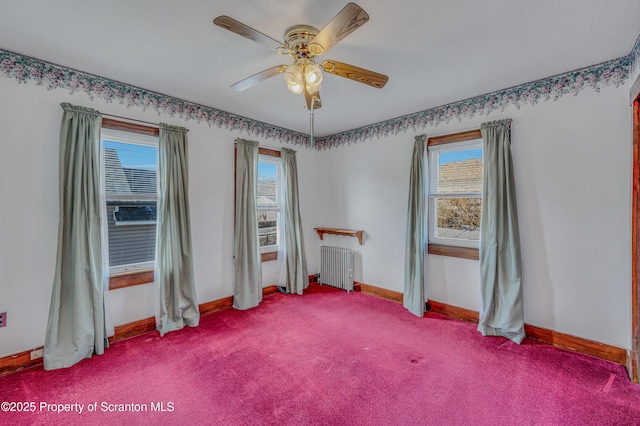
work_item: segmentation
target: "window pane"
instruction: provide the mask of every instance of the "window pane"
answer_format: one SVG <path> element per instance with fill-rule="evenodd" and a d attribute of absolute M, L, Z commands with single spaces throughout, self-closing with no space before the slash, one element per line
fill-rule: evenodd
<path fill-rule="evenodd" d="M 483 173 L 482 154 L 482 148 L 469 149 L 450 151 L 444 150 L 435 154 L 434 158 L 436 162 L 430 166 L 436 168 L 435 173 L 437 178 L 433 180 L 431 194 L 438 194 L 461 193 L 480 193 L 482 190 L 482 177 Z"/>
<path fill-rule="evenodd" d="M 273 246 L 278 244 L 277 237 L 278 232 L 277 227 L 278 212 L 274 211 L 258 211 L 258 225 L 259 243 L 260 247 Z"/>
<path fill-rule="evenodd" d="M 156 176 L 157 166 L 156 161 L 158 148 L 154 147 L 104 140 L 105 173 L 106 194 L 142 194 L 155 196 L 157 191 Z"/>
<path fill-rule="evenodd" d="M 258 161 L 258 168 L 257 191 L 258 217 L 258 223 L 259 243 L 261 247 L 277 246 L 278 242 L 279 197 L 278 196 L 278 171 L 279 163 L 268 161 Z"/>
<path fill-rule="evenodd" d="M 482 198 L 438 198 L 435 200 L 436 204 L 437 223 L 435 233 L 437 238 L 444 238 L 475 241 L 479 240 L 480 234 L 480 223 Z"/>
<path fill-rule="evenodd" d="M 257 202 L 259 207 L 270 208 L 274 208 L 278 207 L 277 202 L 278 202 L 277 191 L 277 164 L 266 162 L 258 162 L 258 169 L 257 192 Z"/>
<path fill-rule="evenodd" d="M 154 261 L 155 255 L 156 233 L 156 223 L 137 224 L 122 226 L 116 226 L 114 211 L 119 206 L 133 206 L 133 202 L 107 201 L 107 208 L 108 235 L 109 243 L 109 267 Z M 155 212 L 156 206 L 156 201 L 136 205 L 143 207 L 151 207 Z"/>

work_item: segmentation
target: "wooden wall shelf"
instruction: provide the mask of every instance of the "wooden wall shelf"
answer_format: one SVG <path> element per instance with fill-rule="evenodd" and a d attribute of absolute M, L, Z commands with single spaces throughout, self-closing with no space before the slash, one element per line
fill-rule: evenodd
<path fill-rule="evenodd" d="M 317 232 L 322 241 L 324 234 L 331 234 L 335 235 L 356 237 L 358 240 L 360 245 L 363 245 L 363 236 L 364 230 L 359 230 L 339 229 L 335 228 L 317 227 L 319 228 L 314 228 Z"/>

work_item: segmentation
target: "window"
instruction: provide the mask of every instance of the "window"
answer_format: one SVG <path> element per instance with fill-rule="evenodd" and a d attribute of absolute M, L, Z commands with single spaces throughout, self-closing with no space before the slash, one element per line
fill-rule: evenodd
<path fill-rule="evenodd" d="M 259 241 L 261 252 L 265 253 L 272 252 L 277 252 L 281 227 L 282 194 L 281 175 L 282 177 L 280 157 L 262 153 L 260 153 L 258 163 L 257 194 L 258 225 Z M 263 153 L 269 151 L 260 149 Z M 269 256 L 263 256 L 263 259 Z"/>
<path fill-rule="evenodd" d="M 157 171 L 158 137 L 149 135 L 103 127 L 102 132 L 102 169 L 106 215 L 106 232 L 108 244 L 109 271 L 111 276 L 131 275 L 145 271 L 144 282 L 153 282 L 152 271 L 154 266 L 156 238 L 156 221 L 158 194 Z M 142 284 L 130 281 L 126 285 Z"/>
<path fill-rule="evenodd" d="M 433 137 L 428 141 L 429 183 L 428 193 L 429 241 L 429 253 L 458 256 L 451 252 L 433 251 L 431 245 L 463 247 L 475 249 L 475 253 L 471 252 L 471 258 L 477 258 L 480 235 L 480 222 L 482 203 L 482 187 L 483 171 L 482 142 L 479 131 L 455 135 L 450 135 L 443 141 Z"/>
<path fill-rule="evenodd" d="M 257 215 L 259 242 L 261 253 L 261 261 L 269 261 L 277 259 L 280 238 L 283 229 L 281 217 L 282 207 L 282 172 L 281 155 L 280 151 L 263 148 L 259 148 L 256 203 L 257 201 Z"/>

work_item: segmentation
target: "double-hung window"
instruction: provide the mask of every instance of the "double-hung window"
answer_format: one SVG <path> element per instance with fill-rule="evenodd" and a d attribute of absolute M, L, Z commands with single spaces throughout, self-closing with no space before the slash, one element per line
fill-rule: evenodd
<path fill-rule="evenodd" d="M 155 258 L 157 205 L 158 197 L 157 169 L 158 147 L 158 137 L 103 127 L 101 136 L 102 156 L 102 176 L 108 248 L 109 271 L 111 276 L 132 274 L 153 270 Z"/>
<path fill-rule="evenodd" d="M 480 223 L 482 204 L 483 159 L 481 139 L 472 139 L 458 142 L 442 143 L 428 143 L 429 186 L 428 191 L 429 242 L 432 244 L 472 248 L 478 248 L 480 236 Z"/>
<path fill-rule="evenodd" d="M 271 154 L 261 153 L 258 160 L 257 196 L 258 228 L 260 249 L 263 254 L 263 260 L 269 260 L 276 257 L 270 256 L 267 253 L 277 254 L 279 244 L 280 234 L 282 231 L 281 221 L 282 203 L 282 169 L 280 157 Z M 267 150 L 260 150 L 263 152 L 271 152 Z"/>

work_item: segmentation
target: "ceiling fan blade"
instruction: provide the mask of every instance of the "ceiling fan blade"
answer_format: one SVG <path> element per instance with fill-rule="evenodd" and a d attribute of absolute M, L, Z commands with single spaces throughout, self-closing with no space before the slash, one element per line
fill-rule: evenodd
<path fill-rule="evenodd" d="M 251 76 L 232 85 L 231 88 L 237 91 L 243 91 L 257 84 L 262 81 L 282 73 L 287 69 L 287 65 L 278 65 Z"/>
<path fill-rule="evenodd" d="M 247 38 L 278 52 L 278 49 L 284 49 L 288 51 L 288 48 L 278 41 L 244 24 L 228 16 L 223 15 L 218 17 L 213 20 L 214 24 L 239 35 Z"/>
<path fill-rule="evenodd" d="M 316 92 L 312 94 L 308 92 L 305 87 L 304 91 L 307 109 L 310 110 L 313 101 L 313 109 L 315 110 L 321 108 L 322 104 L 321 103 L 320 96 L 320 92 Z"/>
<path fill-rule="evenodd" d="M 322 67 L 325 72 L 347 78 L 378 88 L 384 87 L 388 80 L 388 76 L 365 69 L 344 63 L 332 60 L 326 60 L 322 62 Z"/>
<path fill-rule="evenodd" d="M 369 20 L 369 16 L 361 7 L 354 3 L 348 3 L 330 22 L 326 24 L 310 43 L 310 49 L 314 54 L 319 55 L 326 52 L 334 45 L 361 26 Z"/>

